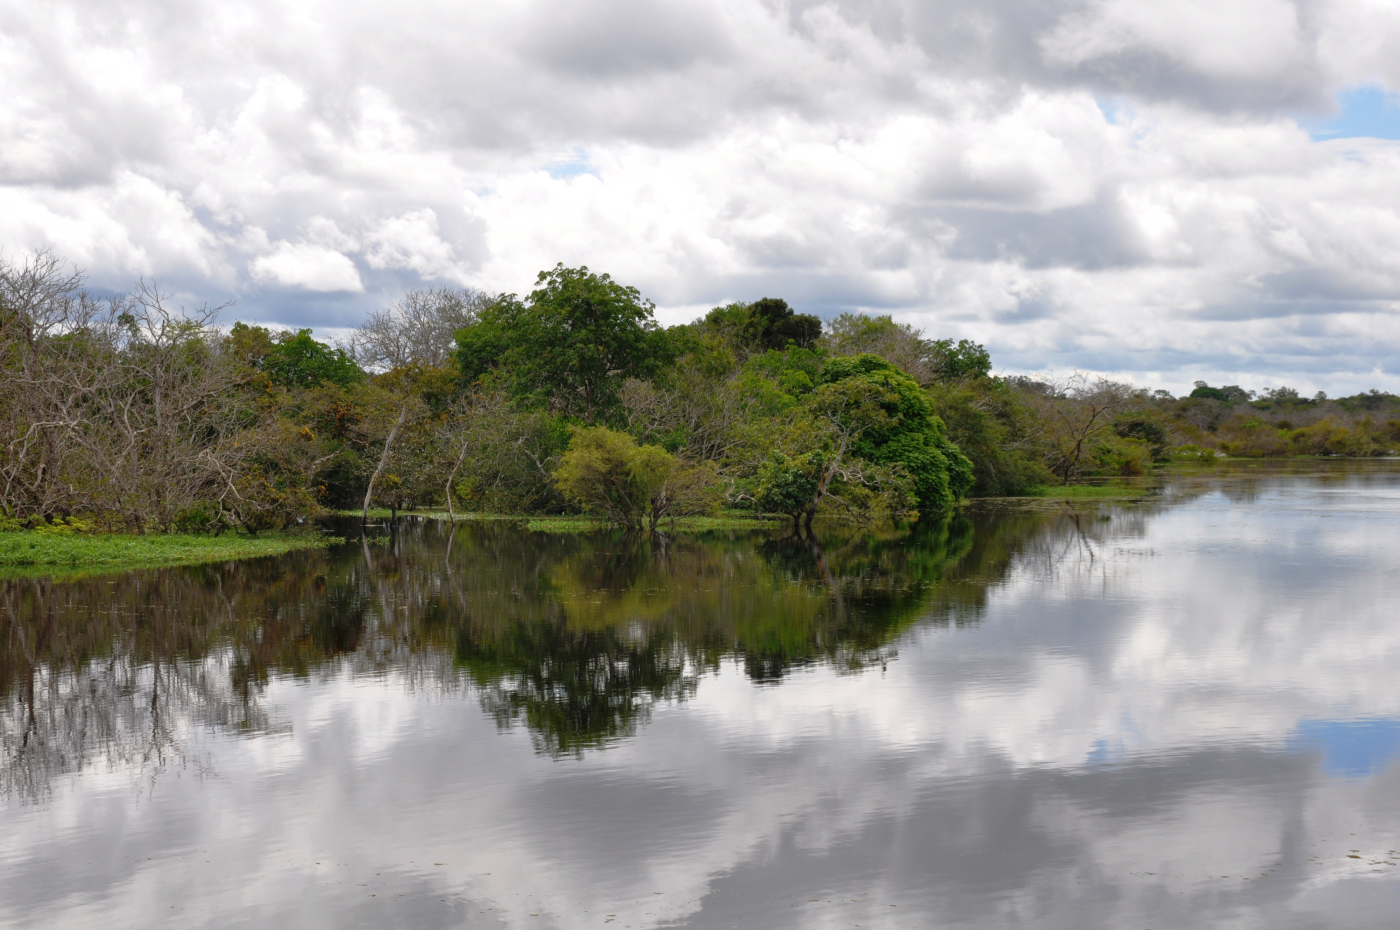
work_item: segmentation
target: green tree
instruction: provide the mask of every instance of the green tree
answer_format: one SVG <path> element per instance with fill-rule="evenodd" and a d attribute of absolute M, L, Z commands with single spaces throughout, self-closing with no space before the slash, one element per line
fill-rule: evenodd
<path fill-rule="evenodd" d="M 662 519 L 708 510 L 713 504 L 713 467 L 709 462 L 690 466 L 658 446 L 648 445 L 638 446 L 630 435 L 601 427 L 576 429 L 569 448 L 555 472 L 555 481 L 566 498 L 587 510 L 631 529 L 646 529 L 654 532 Z"/>
<path fill-rule="evenodd" d="M 1189 397 L 1199 399 L 1212 399 L 1227 403 L 1246 402 L 1254 397 L 1254 392 L 1248 391 L 1237 385 L 1227 385 L 1221 388 L 1213 387 L 1203 381 L 1196 381 Z M 1293 391 L 1293 396 L 1297 397 L 1297 392 Z"/>
<path fill-rule="evenodd" d="M 819 379 L 823 389 L 844 385 L 863 384 L 875 399 L 884 417 L 867 417 L 868 424 L 854 440 L 850 450 L 859 457 L 875 464 L 898 465 L 913 479 L 920 513 L 926 515 L 947 509 L 969 490 L 973 483 L 972 464 L 947 436 L 944 424 L 934 413 L 929 397 L 909 376 L 878 356 L 863 354 L 858 356 L 829 359 L 823 367 Z"/>
<path fill-rule="evenodd" d="M 364 375 L 352 358 L 342 350 L 317 341 L 312 337 L 310 328 L 295 332 L 283 331 L 274 336 L 267 329 L 238 322 L 234 324 L 230 333 L 230 346 L 254 367 L 262 371 L 277 385 L 286 388 L 308 388 L 328 383 L 348 387 L 364 380 Z"/>
<path fill-rule="evenodd" d="M 909 375 L 920 385 L 926 388 L 940 382 L 956 382 L 986 378 L 991 370 L 990 355 L 983 346 L 970 340 L 926 339 L 921 332 L 908 324 L 895 323 L 890 315 L 872 316 L 861 314 L 843 313 L 830 322 L 822 344 L 835 356 L 852 356 L 866 353 L 881 356 Z"/>
<path fill-rule="evenodd" d="M 951 439 L 973 464 L 974 483 L 969 493 L 974 496 L 987 497 L 1024 494 L 1032 488 L 1050 483 L 1054 478 L 1041 462 L 1038 421 L 1006 378 L 987 377 L 967 380 L 937 382 L 928 388 L 931 400 Z"/>
<path fill-rule="evenodd" d="M 822 323 L 819 317 L 808 314 L 797 314 L 783 299 L 765 297 L 751 304 L 749 330 L 753 341 L 764 348 L 781 351 L 792 343 L 803 349 L 814 347 L 822 332 Z"/>
<path fill-rule="evenodd" d="M 654 321 L 652 302 L 644 300 L 636 289 L 616 283 L 607 275 L 594 275 L 585 267 L 567 268 L 560 264 L 554 270 L 539 273 L 538 286 L 524 302 L 509 294 L 481 310 L 476 323 L 457 332 L 459 370 L 468 385 L 491 374 L 521 403 L 580 418 L 589 425 L 617 421 L 622 413 L 618 394 L 625 379 L 650 377 L 669 354 L 669 341 Z"/>
<path fill-rule="evenodd" d="M 814 348 L 822 334 L 823 325 L 820 318 L 814 315 L 797 313 L 781 298 L 765 297 L 751 303 L 733 303 L 715 308 L 694 325 L 696 329 L 723 337 L 744 355 L 771 350 L 782 351 L 792 344 L 804 349 Z"/>
<path fill-rule="evenodd" d="M 823 480 L 827 472 L 827 457 L 819 451 L 790 455 L 776 449 L 758 468 L 756 477 L 754 499 L 763 512 L 784 514 L 792 518 L 794 533 L 799 529 L 805 517 L 809 523 L 823 497 Z"/>
<path fill-rule="evenodd" d="M 862 378 L 847 378 L 812 388 L 809 383 L 800 402 L 775 419 L 785 424 L 776 441 L 777 447 L 757 465 L 750 496 L 764 511 L 786 514 L 793 519 L 795 533 L 805 525 L 810 534 L 812 520 L 822 508 L 838 508 L 864 522 L 909 511 L 916 503 L 909 474 L 898 464 L 878 463 L 855 453 L 866 434 L 891 427 L 891 418 L 885 407 L 889 395 L 877 384 Z M 756 446 L 769 447 L 774 443 L 772 427 L 756 429 L 752 439 Z"/>

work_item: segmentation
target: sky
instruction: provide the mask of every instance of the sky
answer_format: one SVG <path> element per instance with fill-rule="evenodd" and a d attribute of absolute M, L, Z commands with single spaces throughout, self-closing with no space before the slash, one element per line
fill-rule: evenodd
<path fill-rule="evenodd" d="M 370 3 L 358 0 L 0 1 L 0 253 L 11 262 L 47 246 L 85 271 L 94 289 L 124 290 L 144 275 L 186 304 L 234 302 L 222 316 L 336 335 L 413 287 L 462 286 L 525 294 L 542 268 L 583 265 L 641 289 L 664 323 L 684 322 L 723 302 L 781 296 L 801 312 L 890 314 L 933 335 L 983 342 L 1004 373 L 1087 371 L 1181 392 L 1195 380 L 1345 394 L 1374 387 L 1400 392 L 1400 9 L 1396 0 L 1066 0 L 954 2 L 947 0 L 521 0 Z"/>

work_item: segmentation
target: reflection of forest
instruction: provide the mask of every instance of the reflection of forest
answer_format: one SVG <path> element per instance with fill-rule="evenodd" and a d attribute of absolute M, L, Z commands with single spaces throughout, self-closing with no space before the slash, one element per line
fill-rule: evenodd
<path fill-rule="evenodd" d="M 577 753 L 634 731 L 656 701 L 681 700 L 694 692 L 701 675 L 732 655 L 757 682 L 777 682 L 793 669 L 821 662 L 847 672 L 889 661 L 898 636 L 916 622 L 957 624 L 975 621 L 987 592 L 1019 557 L 1056 559 L 1127 521 L 1147 519 L 1144 512 L 1094 505 L 1053 508 L 987 508 L 923 530 L 868 533 L 845 528 L 819 534 L 817 542 L 754 534 L 712 533 L 651 542 L 614 534 L 553 535 L 529 533 L 509 524 L 404 522 L 391 538 L 271 559 L 59 582 L 35 580 L 0 582 L 0 792 L 34 797 L 55 776 L 98 760 L 156 766 L 187 757 L 194 736 L 208 728 L 255 734 L 277 728 L 262 694 L 270 675 L 390 674 L 417 688 L 471 686 L 502 727 L 525 722 L 542 752 Z"/>

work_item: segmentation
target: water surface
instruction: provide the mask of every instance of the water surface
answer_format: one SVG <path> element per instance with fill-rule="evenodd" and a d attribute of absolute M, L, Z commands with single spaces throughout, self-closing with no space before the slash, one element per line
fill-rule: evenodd
<path fill-rule="evenodd" d="M 0 585 L 0 926 L 566 927 L 1390 927 L 1400 907 L 1400 462 L 1251 468 L 1171 477 L 1134 503 L 976 503 L 957 519 L 919 532 L 826 530 L 812 543 L 764 533 L 713 533 L 644 544 L 613 533 L 541 535 L 507 523 L 446 525 L 412 518 L 338 549 L 218 566 Z"/>

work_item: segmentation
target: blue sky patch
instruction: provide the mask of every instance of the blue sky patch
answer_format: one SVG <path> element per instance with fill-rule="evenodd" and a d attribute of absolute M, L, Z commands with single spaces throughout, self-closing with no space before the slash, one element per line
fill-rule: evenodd
<path fill-rule="evenodd" d="M 577 176 L 581 174 L 597 174 L 596 169 L 591 165 L 587 151 L 581 147 L 574 147 L 570 155 L 546 166 L 546 170 L 550 176 L 556 179 L 565 179 Z"/>
<path fill-rule="evenodd" d="M 1383 88 L 1373 85 L 1364 85 L 1346 90 L 1337 95 L 1338 112 L 1330 116 L 1300 120 L 1301 124 L 1316 141 L 1346 138 L 1400 139 L 1400 94 L 1386 92 Z"/>
<path fill-rule="evenodd" d="M 1322 753 L 1324 770 L 1331 775 L 1347 777 L 1365 777 L 1382 770 L 1395 756 L 1400 755 L 1400 718 L 1370 718 L 1351 720 L 1302 720 L 1289 740 L 1289 748 L 1295 750 L 1309 750 Z"/>

